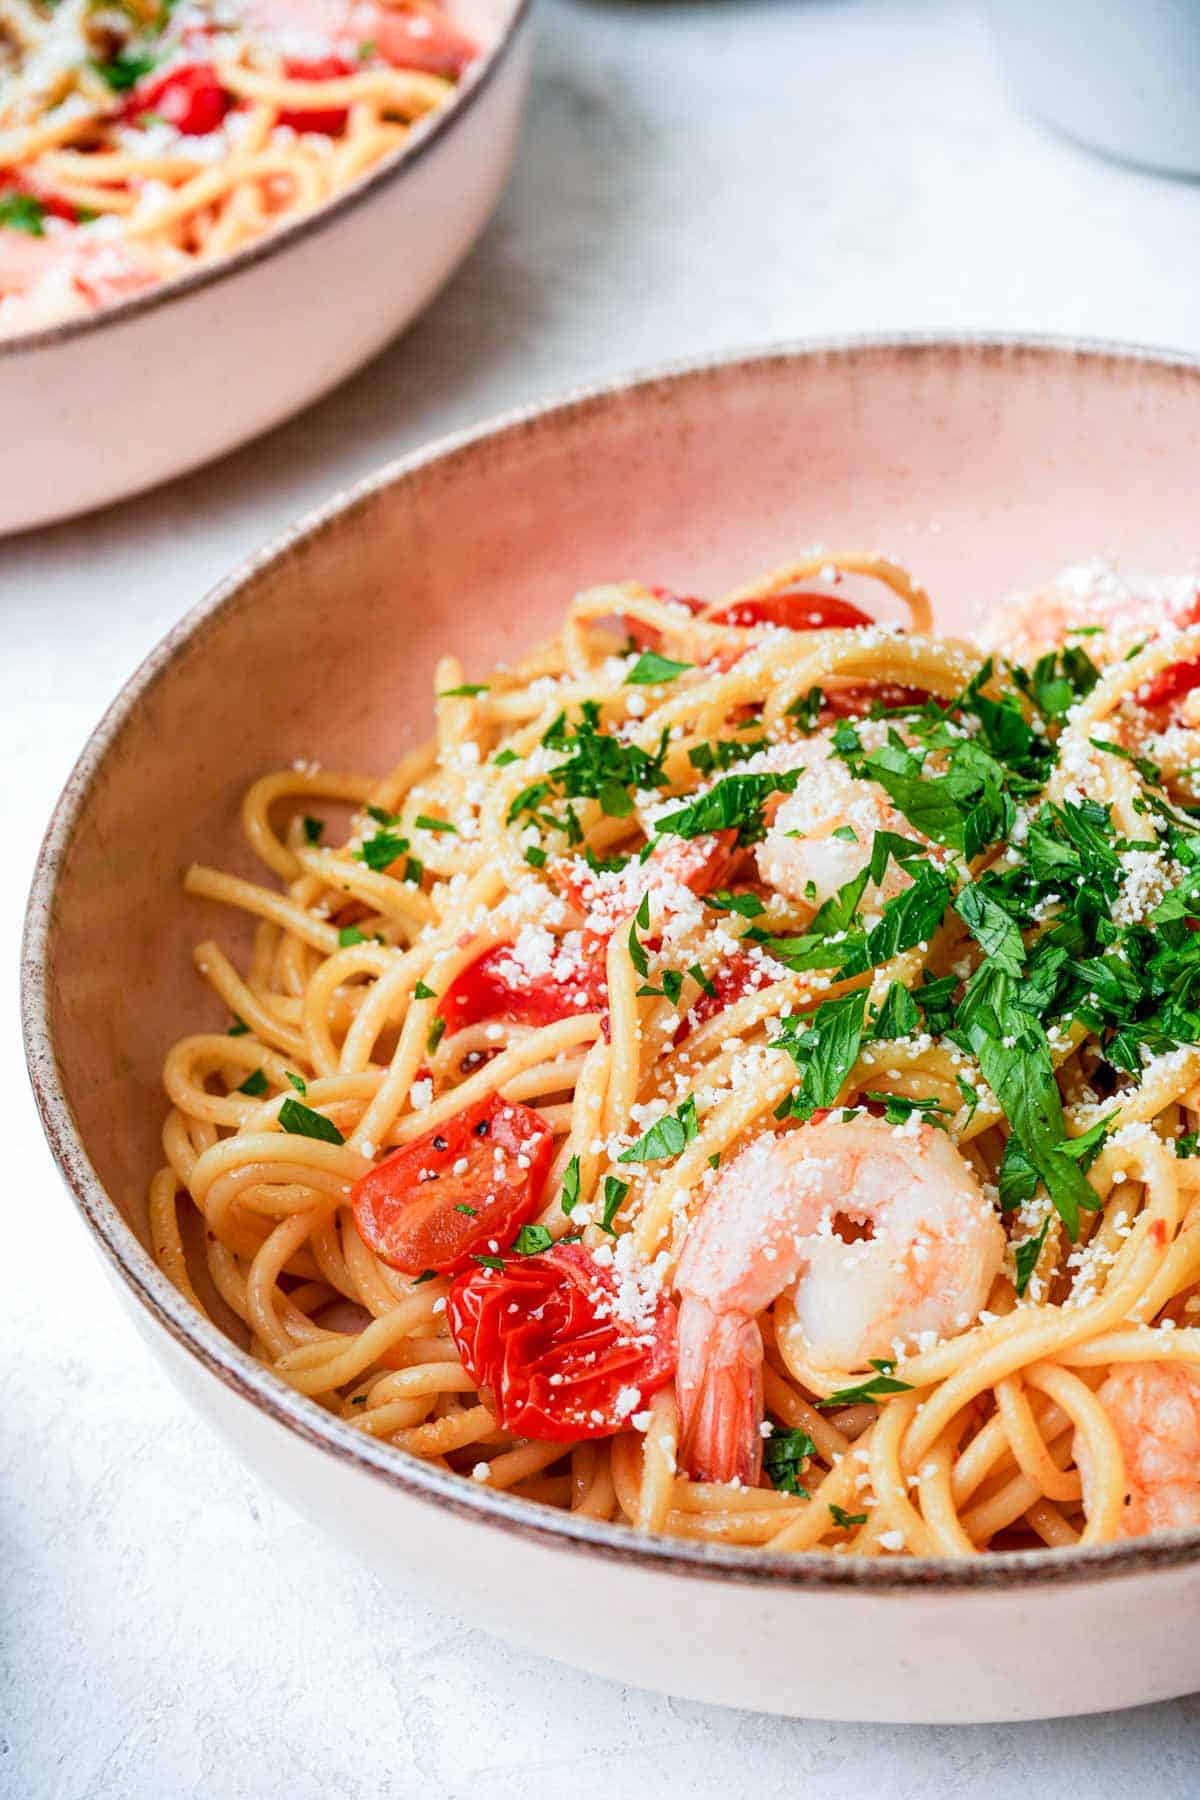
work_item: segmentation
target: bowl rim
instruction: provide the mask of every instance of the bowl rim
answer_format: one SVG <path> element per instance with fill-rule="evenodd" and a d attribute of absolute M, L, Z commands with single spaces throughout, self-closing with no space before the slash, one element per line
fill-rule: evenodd
<path fill-rule="evenodd" d="M 0 338 L 0 374 L 5 360 L 64 344 L 111 326 L 121 325 L 232 276 L 321 231 L 420 164 L 485 91 L 508 56 L 532 10 L 533 0 L 505 0 L 507 16 L 495 40 L 469 67 L 451 99 L 415 123 L 408 140 L 321 205 L 221 258 L 163 281 L 138 294 L 38 328 Z"/>
<path fill-rule="evenodd" d="M 269 569 L 296 556 L 383 490 L 513 435 L 580 427 L 595 411 L 631 398 L 636 402 L 696 380 L 749 378 L 774 364 L 857 363 L 876 357 L 994 360 L 1029 357 L 1046 364 L 1079 362 L 1112 372 L 1142 367 L 1200 383 L 1200 355 L 1099 339 L 1027 334 L 906 332 L 813 338 L 668 362 L 562 393 L 546 402 L 516 407 L 406 453 L 316 507 L 243 561 L 174 624 L 126 680 L 88 738 L 64 785 L 38 852 L 26 909 L 21 960 L 21 1010 L 28 1071 L 43 1129 L 60 1173 L 99 1248 L 148 1315 L 200 1366 L 260 1413 L 319 1450 L 417 1500 L 544 1546 L 688 1578 L 811 1589 L 1016 1592 L 1034 1586 L 1079 1584 L 1130 1576 L 1200 1561 L 1200 1528 L 1081 1549 L 1001 1552 L 971 1560 L 928 1557 L 890 1560 L 839 1558 L 823 1552 L 775 1553 L 642 1534 L 628 1526 L 589 1520 L 468 1481 L 380 1443 L 323 1411 L 246 1353 L 186 1301 L 152 1259 L 107 1193 L 86 1152 L 61 1083 L 50 1022 L 47 951 L 60 865 L 90 786 L 131 715 L 180 654 L 187 653 L 226 609 L 237 606 Z"/>

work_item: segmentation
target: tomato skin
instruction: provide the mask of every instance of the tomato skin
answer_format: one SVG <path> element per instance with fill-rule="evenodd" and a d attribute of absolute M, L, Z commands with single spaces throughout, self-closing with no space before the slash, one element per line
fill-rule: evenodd
<path fill-rule="evenodd" d="M 146 113 L 155 113 L 185 135 L 207 135 L 216 130 L 234 104 L 233 96 L 221 87 L 215 68 L 208 63 L 195 63 L 172 69 L 135 89 L 124 110 L 124 118 L 135 121 Z"/>
<path fill-rule="evenodd" d="M 670 1380 L 675 1368 L 676 1312 L 669 1300 L 660 1296 L 651 1323 L 642 1331 L 618 1317 L 610 1303 L 618 1293 L 616 1277 L 580 1246 L 563 1244 L 530 1257 L 504 1257 L 502 1271 L 479 1267 L 458 1277 L 450 1289 L 446 1315 L 464 1367 L 481 1390 L 487 1390 L 500 1427 L 517 1435 L 556 1442 L 612 1436 Z M 638 1390 L 638 1405 L 617 1412 L 617 1395 L 632 1386 Z"/>
<path fill-rule="evenodd" d="M 1150 709 L 1168 706 L 1200 686 L 1200 661 L 1193 660 L 1175 664 L 1163 670 L 1137 691 L 1136 698 L 1138 705 Z"/>
<path fill-rule="evenodd" d="M 702 992 L 691 1009 L 684 1023 L 695 1028 L 742 998 L 771 984 L 771 976 L 762 963 L 743 952 L 736 952 L 716 967 L 708 977 L 714 993 Z M 678 1033 L 676 1041 L 683 1041 Z"/>
<path fill-rule="evenodd" d="M 662 641 L 662 633 L 655 627 L 635 618 L 620 614 L 620 622 L 635 647 L 640 650 L 658 648 Z M 657 600 L 670 603 L 683 608 L 693 615 L 702 614 L 709 604 L 707 600 L 693 596 L 680 595 L 667 588 L 657 585 L 650 585 L 648 591 Z"/>
<path fill-rule="evenodd" d="M 537 1027 L 607 1008 L 607 982 L 604 945 L 593 937 L 585 940 L 577 973 L 565 978 L 552 974 L 519 978 L 514 971 L 512 948 L 503 944 L 487 951 L 458 975 L 441 1000 L 438 1010 L 451 1032 L 488 1018 Z"/>
<path fill-rule="evenodd" d="M 552 1156 L 554 1136 L 536 1111 L 492 1095 L 388 1156 L 354 1184 L 351 1199 L 357 1228 L 364 1241 L 383 1261 L 413 1277 L 429 1269 L 449 1274 L 467 1266 L 473 1254 L 510 1242 L 515 1232 L 535 1214 Z M 468 1166 L 457 1174 L 454 1166 L 465 1159 Z"/>
<path fill-rule="evenodd" d="M 871 625 L 876 621 L 854 604 L 827 593 L 798 590 L 785 591 L 734 601 L 705 619 L 705 623 L 720 623 L 744 628 L 768 625 L 794 630 L 841 629 Z"/>
<path fill-rule="evenodd" d="M 287 110 L 280 113 L 279 122 L 298 132 L 319 133 L 330 136 L 338 136 L 345 130 L 349 111 L 344 107 Z M 333 55 L 317 59 L 287 59 L 284 66 L 287 77 L 296 81 L 313 82 L 343 78 L 355 72 L 353 65 L 343 58 Z"/>

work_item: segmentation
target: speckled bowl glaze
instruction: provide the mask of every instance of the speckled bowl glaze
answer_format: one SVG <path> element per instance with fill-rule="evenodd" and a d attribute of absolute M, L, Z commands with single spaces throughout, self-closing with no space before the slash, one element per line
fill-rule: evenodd
<path fill-rule="evenodd" d="M 487 52 L 471 67 L 453 101 L 416 127 L 406 145 L 321 208 L 230 256 L 120 304 L 38 331 L 0 340 L 0 413 L 7 452 L 0 461 L 0 535 L 49 523 L 129 495 L 194 468 L 277 424 L 342 381 L 419 313 L 466 255 L 494 206 L 510 164 L 529 80 L 532 0 L 449 0 L 449 11 Z"/>
<path fill-rule="evenodd" d="M 960 1562 L 785 1557 L 642 1537 L 475 1487 L 369 1440 L 294 1393 L 189 1308 L 146 1254 L 145 1181 L 159 1159 L 161 1058 L 175 1035 L 222 1022 L 190 966 L 190 945 L 209 932 L 230 938 L 231 915 L 181 897 L 178 877 L 192 857 L 247 868 L 236 819 L 240 793 L 254 775 L 297 756 L 381 772 L 429 726 L 432 659 L 446 646 L 462 650 L 472 676 L 548 628 L 580 585 L 634 574 L 692 591 L 721 590 L 813 543 L 878 547 L 910 564 L 930 589 L 944 626 L 969 630 L 999 597 L 1069 562 L 1108 552 L 1134 566 L 1181 569 L 1195 563 L 1195 494 L 1200 478 L 1200 361 L 1092 346 L 914 339 L 814 346 L 679 369 L 520 415 L 408 458 L 325 509 L 238 572 L 178 625 L 127 684 L 82 753 L 48 830 L 29 905 L 23 988 L 28 1058 L 45 1128 L 66 1180 L 154 1356 L 257 1476 L 278 1486 L 314 1517 L 313 1555 L 327 1536 L 367 1557 L 399 1590 L 426 1589 L 454 1612 L 516 1641 L 615 1678 L 706 1700 L 797 1715 L 912 1721 L 1019 1719 L 1131 1705 L 1200 1687 L 1200 1531 L 1083 1552 L 1009 1554 Z"/>

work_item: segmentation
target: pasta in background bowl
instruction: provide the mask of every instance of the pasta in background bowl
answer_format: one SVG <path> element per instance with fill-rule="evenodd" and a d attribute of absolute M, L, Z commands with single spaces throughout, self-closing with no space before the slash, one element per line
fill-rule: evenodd
<path fill-rule="evenodd" d="M 811 350 L 693 369 L 524 418 L 403 465 L 331 509 L 197 610 L 132 681 L 85 753 L 51 827 L 31 902 L 25 1004 L 34 1085 L 55 1151 L 153 1346 L 190 1397 L 259 1470 L 384 1570 L 523 1643 L 626 1680 L 799 1715 L 963 1720 L 1089 1710 L 1188 1690 L 1200 1679 L 1200 1539 L 1187 1509 L 1124 1515 L 1127 1486 L 1161 1492 L 1121 1434 L 1142 1394 L 1105 1388 L 1158 1367 L 1190 1380 L 1190 1194 L 1187 1041 L 1128 1086 L 1045 1020 L 1045 1078 L 1058 1058 L 1067 1131 L 1096 1138 L 1070 1158 L 1004 1085 L 1016 948 L 982 902 L 1024 904 L 1020 851 L 951 844 L 927 800 L 947 771 L 907 768 L 921 742 L 1004 828 L 1009 778 L 1052 806 L 1103 805 L 1130 827 L 1163 777 L 1186 805 L 1190 694 L 1147 741 L 1116 743 L 1126 702 L 1192 661 L 1191 585 L 1158 589 L 1161 634 L 1130 663 L 1082 653 L 1034 668 L 1036 737 L 1020 735 L 1029 693 L 992 687 L 976 639 L 1001 600 L 1100 550 L 1130 571 L 1194 565 L 1184 498 L 1200 445 L 1200 374 L 1192 362 L 1050 346 L 919 342 Z M 790 1144 L 804 1161 L 885 1152 L 890 1206 L 916 1166 L 968 1254 L 920 1311 L 854 1342 L 853 1298 L 827 1318 L 791 1270 L 742 1309 L 729 1373 L 766 1349 L 762 1385 L 713 1410 L 684 1364 L 708 1356 L 707 1220 L 771 1188 L 770 1158 Z M 821 837 L 793 754 L 887 774 L 900 820 L 851 818 Z M 749 562 L 780 563 L 802 533 L 873 548 L 849 560 L 819 547 L 785 578 L 704 608 L 634 584 L 566 596 L 637 566 L 689 593 L 728 593 Z M 913 1035 L 908 1010 L 935 1005 L 925 965 L 945 990 L 1009 984 L 972 1014 L 966 1046 Z M 1135 931 L 1164 896 L 1135 860 L 1108 901 L 1117 927 Z M 523 1304 L 555 1344 L 583 1325 L 599 1362 L 534 1364 Z M 833 920 L 882 830 L 877 918 Z M 1086 582 L 1121 655 L 1130 588 L 1105 573 Z M 884 619 L 914 608 L 910 635 L 862 623 L 860 573 L 884 575 Z M 1048 1202 L 1006 1153 L 997 1106 L 1053 1176 Z M 851 1093 L 844 1078 L 871 1039 L 819 1014 L 850 1002 L 883 1048 Z M 992 794 L 972 727 L 986 705 L 1005 776 Z M 1118 1629 L 1137 1633 L 1137 1666 L 1093 1655 Z M 1058 632 L 1048 602 L 994 630 Z M 657 1295 L 611 1297 L 663 1255 Z M 422 752 L 433 673 L 443 759 Z M 179 978 L 196 946 L 210 993 Z M 940 882 L 920 943 L 905 931 Z M 510 919 L 513 895 L 538 903 L 540 918 Z M 173 1110 L 160 1142 L 162 1059 Z M 863 683 L 893 710 L 871 721 Z"/>
<path fill-rule="evenodd" d="M 511 157 L 528 74 L 527 0 L 462 0 L 448 13 L 434 0 L 304 0 L 194 0 L 166 9 L 154 3 L 113 11 L 88 0 L 12 0 L 0 9 L 0 407 L 23 451 L 0 497 L 0 531 L 22 529 L 119 497 L 217 455 L 310 401 L 373 353 L 424 305 L 472 243 L 497 195 Z M 106 455 L 95 455 L 92 422 L 106 419 Z"/>

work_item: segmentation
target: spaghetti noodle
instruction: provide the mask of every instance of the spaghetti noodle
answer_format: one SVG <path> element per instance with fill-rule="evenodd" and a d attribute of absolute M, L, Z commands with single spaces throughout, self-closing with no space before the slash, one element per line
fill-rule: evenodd
<path fill-rule="evenodd" d="M 380 780 L 301 767 L 262 776 L 245 795 L 243 827 L 273 883 L 192 867 L 185 889 L 255 917 L 254 951 L 242 972 L 210 941 L 195 961 L 235 1022 L 179 1041 L 166 1059 L 166 1162 L 150 1188 L 153 1248 L 175 1285 L 298 1391 L 376 1438 L 489 1486 L 650 1532 L 783 1551 L 960 1556 L 1025 1545 L 1091 1544 L 1200 1518 L 1200 823 L 1190 793 L 1152 760 L 1200 669 L 1200 628 L 1177 606 L 1133 654 L 1111 662 L 1083 618 L 1027 669 L 933 634 L 928 599 L 903 571 L 875 557 L 818 556 L 712 605 L 627 582 L 577 597 L 557 637 L 477 683 L 448 655 L 436 668 L 437 737 Z M 879 623 L 844 596 L 850 582 L 873 581 L 909 611 L 908 628 Z M 334 846 L 329 809 L 351 813 L 347 841 Z"/>
<path fill-rule="evenodd" d="M 106 304 L 222 257 L 323 202 L 405 143 L 415 123 L 448 102 L 477 49 L 431 0 L 138 0 L 117 8 L 92 0 L 0 0 L 0 334 L 16 333 Z"/>

